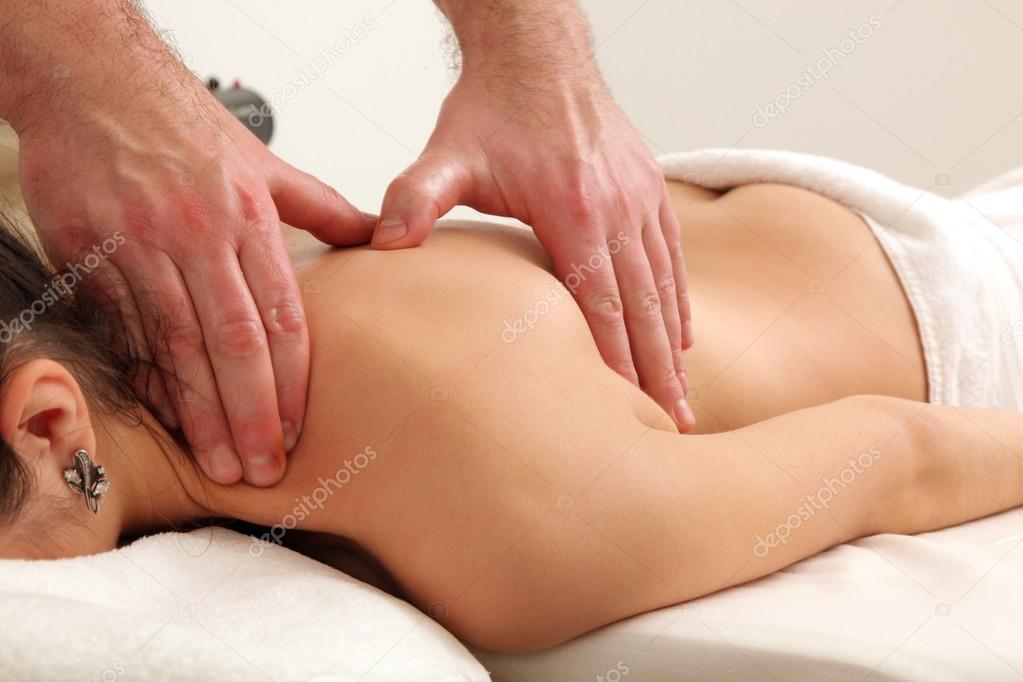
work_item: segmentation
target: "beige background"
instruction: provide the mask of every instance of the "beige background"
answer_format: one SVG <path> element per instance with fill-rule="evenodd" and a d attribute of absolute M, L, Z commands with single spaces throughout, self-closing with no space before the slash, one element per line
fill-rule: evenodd
<path fill-rule="evenodd" d="M 1023 93 L 1017 69 L 1023 62 L 1023 4 L 1004 0 L 883 0 L 801 2 L 772 0 L 582 0 L 594 29 L 597 58 L 621 105 L 656 152 L 711 146 L 777 147 L 829 155 L 877 168 L 903 181 L 945 193 L 960 191 L 1015 164 L 1023 145 Z M 453 78 L 443 24 L 429 0 L 147 0 L 157 23 L 200 76 L 215 74 L 226 82 L 237 76 L 267 96 L 283 97 L 273 149 L 281 156 L 329 181 L 364 209 L 376 210 L 389 179 L 411 161 L 427 139 L 440 103 Z M 790 101 L 786 113 L 754 126 L 755 111 L 781 96 L 830 49 L 833 63 L 828 80 L 814 78 Z M 298 92 L 286 86 L 303 70 L 325 65 L 317 49 L 341 45 L 339 56 Z M 849 30 L 872 24 L 869 38 L 843 42 Z"/>

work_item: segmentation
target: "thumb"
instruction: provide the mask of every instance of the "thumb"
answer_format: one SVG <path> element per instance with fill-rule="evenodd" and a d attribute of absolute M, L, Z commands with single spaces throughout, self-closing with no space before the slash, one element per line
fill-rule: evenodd
<path fill-rule="evenodd" d="M 337 246 L 363 244 L 369 241 L 376 223 L 376 217 L 361 212 L 335 190 L 308 173 L 303 172 L 282 161 L 276 174 L 269 178 L 269 187 L 281 221 L 294 227 L 306 230 L 325 243 Z"/>
<path fill-rule="evenodd" d="M 437 220 L 457 205 L 466 201 L 472 188 L 471 173 L 463 160 L 453 153 L 432 151 L 427 149 L 420 158 L 392 181 L 385 194 L 380 220 L 373 235 L 372 247 L 385 249 L 402 248 L 418 245 L 428 236 Z"/>

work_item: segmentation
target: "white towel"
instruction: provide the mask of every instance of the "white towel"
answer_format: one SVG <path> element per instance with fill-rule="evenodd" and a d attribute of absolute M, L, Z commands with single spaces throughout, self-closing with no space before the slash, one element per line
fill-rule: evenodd
<path fill-rule="evenodd" d="M 411 606 L 300 554 L 221 528 L 151 536 L 119 550 L 93 556 L 54 561 L 0 561 L 0 682 L 40 680 L 99 680 L 106 682 L 137 680 L 268 680 L 466 682 L 490 679 L 483 668 L 454 637 Z"/>
<path fill-rule="evenodd" d="M 1023 202 L 1023 170 L 1014 171 L 962 197 L 950 201 L 924 189 L 909 187 L 873 171 L 828 158 L 782 151 L 713 149 L 662 156 L 659 160 L 667 178 L 720 190 L 755 183 L 780 183 L 801 187 L 832 199 L 864 215 L 895 268 L 917 319 L 927 366 L 930 402 L 977 406 L 1023 411 Z"/>

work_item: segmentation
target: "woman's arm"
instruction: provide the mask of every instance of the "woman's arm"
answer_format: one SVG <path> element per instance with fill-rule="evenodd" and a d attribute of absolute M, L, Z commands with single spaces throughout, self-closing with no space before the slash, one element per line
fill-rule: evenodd
<path fill-rule="evenodd" d="M 413 420 L 381 455 L 371 480 L 383 483 L 358 495 L 364 513 L 355 532 L 394 574 L 413 599 L 461 637 L 490 649 L 514 650 L 546 648 L 600 626 L 634 614 L 685 601 L 765 575 L 836 544 L 880 532 L 915 533 L 967 521 L 1023 503 L 1023 461 L 1014 453 L 1023 448 L 1023 415 L 932 405 L 899 399 L 861 395 L 789 414 L 724 434 L 684 437 L 632 422 L 632 444 L 610 461 L 589 451 L 569 452 L 557 449 L 563 435 L 577 443 L 592 442 L 593 434 L 573 432 L 588 419 L 561 423 L 559 435 L 539 429 L 518 434 L 523 449 L 535 448 L 538 457 L 525 461 L 518 446 L 494 447 L 505 435 L 478 431 L 484 417 L 470 412 L 458 423 L 436 405 Z M 598 417 L 608 441 L 627 429 L 620 411 L 607 410 Z M 444 445 L 434 453 L 422 429 L 430 429 L 430 441 Z M 401 467 L 384 471 L 397 459 Z"/>
<path fill-rule="evenodd" d="M 671 446 L 658 436 L 661 450 L 645 452 L 648 477 L 663 465 L 684 498 L 685 514 L 664 516 L 663 536 L 681 538 L 674 546 L 678 557 L 685 557 L 683 571 L 675 570 L 672 584 L 686 600 L 764 575 L 834 545 L 877 533 L 915 533 L 947 527 L 1023 504 L 1023 414 L 931 404 L 880 396 L 854 396 L 825 405 L 797 411 L 727 433 L 708 436 L 693 449 L 688 443 Z M 674 563 L 651 563 L 669 577 Z M 682 458 L 687 463 L 667 466 L 667 458 Z"/>
<path fill-rule="evenodd" d="M 579 572 L 560 581 L 546 579 L 530 587 L 533 604 L 559 604 L 568 617 L 547 635 L 573 636 L 596 624 L 697 597 L 768 574 L 842 542 L 877 533 L 915 533 L 940 528 L 988 515 L 1023 503 L 1023 462 L 1016 453 L 1023 450 L 1023 415 L 934 405 L 881 396 L 856 396 L 821 406 L 798 411 L 731 432 L 696 438 L 680 438 L 659 432 L 651 432 L 574 502 L 576 522 L 514 555 L 524 558 L 543 554 L 543 547 L 572 547 L 580 553 Z M 525 565 L 503 569 L 508 575 L 554 573 L 553 564 L 538 572 Z M 596 566 L 614 554 L 617 574 L 583 569 Z M 529 638 L 530 629 L 515 634 Z"/>

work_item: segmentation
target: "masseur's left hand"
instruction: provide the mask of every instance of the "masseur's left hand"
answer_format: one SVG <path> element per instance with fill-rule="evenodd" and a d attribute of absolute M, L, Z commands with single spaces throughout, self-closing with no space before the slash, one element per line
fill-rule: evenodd
<path fill-rule="evenodd" d="M 640 386 L 671 415 L 682 432 L 692 429 L 695 419 L 684 397 L 688 388 L 682 351 L 693 343 L 679 224 L 668 200 L 663 174 L 644 143 L 612 98 L 587 53 L 548 55 L 546 64 L 538 65 L 510 57 L 497 59 L 492 51 L 477 61 L 463 38 L 464 72 L 443 105 L 436 129 L 418 160 L 390 184 L 372 242 L 376 248 L 402 248 L 417 245 L 428 236 L 436 220 L 456 205 L 466 205 L 485 213 L 513 217 L 531 226 L 554 263 L 556 273 L 578 301 L 605 362 L 625 378 Z"/>

